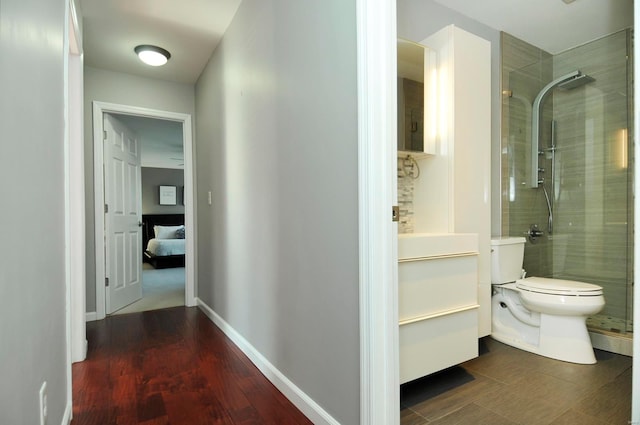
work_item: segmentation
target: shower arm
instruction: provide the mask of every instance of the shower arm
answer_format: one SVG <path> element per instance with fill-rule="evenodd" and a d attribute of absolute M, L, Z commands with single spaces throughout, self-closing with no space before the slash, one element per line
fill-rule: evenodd
<path fill-rule="evenodd" d="M 540 118 L 543 102 L 546 98 L 553 88 L 564 82 L 582 75 L 580 71 L 574 71 L 572 72 L 552 81 L 543 88 L 538 94 L 534 100 L 532 110 L 531 137 L 531 177 L 529 183 L 529 188 L 538 188 L 540 182 L 538 173 L 540 148 L 539 150 L 540 134 Z"/>

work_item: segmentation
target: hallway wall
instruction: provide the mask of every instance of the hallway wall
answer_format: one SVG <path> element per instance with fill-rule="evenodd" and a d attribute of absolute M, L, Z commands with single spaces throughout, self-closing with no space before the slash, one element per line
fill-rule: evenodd
<path fill-rule="evenodd" d="M 0 127 L 2 131 L 0 182 L 2 237 L 0 248 L 0 401 L 0 424 L 39 424 L 39 391 L 43 382 L 47 382 L 48 406 L 48 424 L 62 424 L 67 404 L 67 372 L 70 361 L 67 357 L 66 348 L 65 193 L 65 52 L 64 47 L 66 15 L 65 0 L 1 0 L 0 5 L 0 94 Z"/>
<path fill-rule="evenodd" d="M 320 0 L 300 2 L 288 0 L 244 0 L 222 41 L 196 85 L 198 213 L 198 296 L 226 321 L 282 373 L 341 424 L 359 424 L 359 355 L 358 161 L 356 51 L 356 9 L 354 0 Z M 207 191 L 212 191 L 213 205 L 207 204 Z"/>
<path fill-rule="evenodd" d="M 188 114 L 195 116 L 195 108 L 194 85 L 147 78 L 85 66 L 84 79 L 84 107 L 85 161 L 86 215 L 86 256 L 87 266 L 86 308 L 88 313 L 96 311 L 95 257 L 94 210 L 94 182 L 93 152 L 92 101 L 99 101 Z"/>

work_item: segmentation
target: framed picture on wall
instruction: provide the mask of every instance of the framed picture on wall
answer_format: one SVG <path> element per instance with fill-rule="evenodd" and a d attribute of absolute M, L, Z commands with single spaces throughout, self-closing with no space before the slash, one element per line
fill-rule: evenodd
<path fill-rule="evenodd" d="M 176 205 L 177 203 L 176 198 L 177 200 L 177 190 L 176 186 L 159 186 L 159 205 Z"/>

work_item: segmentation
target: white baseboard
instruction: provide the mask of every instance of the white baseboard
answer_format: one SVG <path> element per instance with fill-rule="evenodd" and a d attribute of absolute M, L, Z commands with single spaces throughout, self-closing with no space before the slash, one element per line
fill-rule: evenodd
<path fill-rule="evenodd" d="M 68 403 L 65 409 L 65 410 L 61 424 L 62 425 L 68 425 L 71 423 L 72 417 L 72 404 Z"/>
<path fill-rule="evenodd" d="M 97 312 L 86 312 L 85 315 L 85 320 L 86 322 L 95 321 L 97 320 Z"/>
<path fill-rule="evenodd" d="M 233 328 L 204 302 L 200 299 L 196 298 L 197 304 L 207 317 L 227 335 L 254 364 L 275 387 L 280 391 L 301 411 L 315 424 L 340 425 L 338 421 L 336 420 L 311 398 L 293 383 L 272 364 L 240 334 Z"/>

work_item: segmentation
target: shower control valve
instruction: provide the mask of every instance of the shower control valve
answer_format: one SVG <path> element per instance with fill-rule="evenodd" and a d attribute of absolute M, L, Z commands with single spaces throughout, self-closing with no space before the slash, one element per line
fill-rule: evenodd
<path fill-rule="evenodd" d="M 528 231 L 524 233 L 527 235 L 528 239 L 531 243 L 536 243 L 538 239 L 544 235 L 544 232 L 540 230 L 537 224 L 532 224 Z"/>

